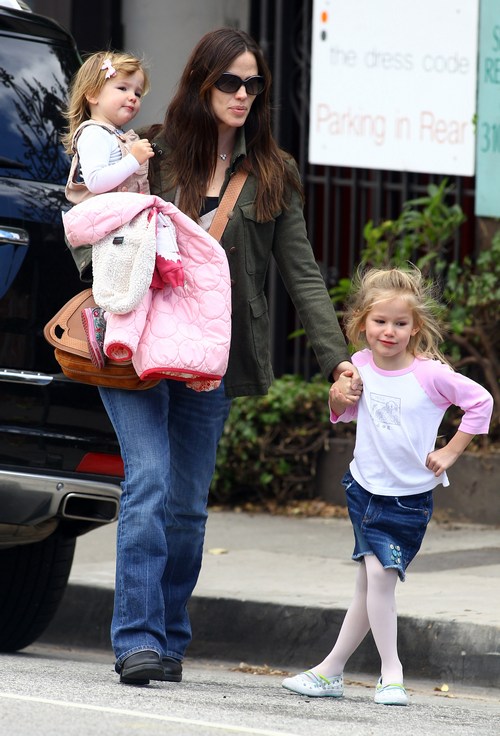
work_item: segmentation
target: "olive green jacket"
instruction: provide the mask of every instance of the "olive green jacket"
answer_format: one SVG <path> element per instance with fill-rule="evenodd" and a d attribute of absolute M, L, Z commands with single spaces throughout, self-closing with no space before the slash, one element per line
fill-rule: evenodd
<path fill-rule="evenodd" d="M 285 286 L 294 304 L 324 376 L 330 380 L 333 369 L 342 361 L 350 359 L 337 318 L 307 236 L 301 197 L 296 191 L 291 196 L 290 206 L 268 222 L 258 223 L 255 218 L 256 178 L 249 174 L 221 239 L 229 263 L 232 286 L 232 337 L 228 369 L 224 379 L 226 393 L 229 397 L 266 394 L 273 379 L 270 350 L 270 321 L 265 290 L 266 276 L 273 255 Z M 160 136 L 153 140 L 156 155 L 149 161 L 151 192 L 170 202 L 174 201 L 175 191 L 168 189 L 166 182 L 165 144 Z M 243 130 L 238 138 L 221 195 L 231 175 L 246 154 Z"/>

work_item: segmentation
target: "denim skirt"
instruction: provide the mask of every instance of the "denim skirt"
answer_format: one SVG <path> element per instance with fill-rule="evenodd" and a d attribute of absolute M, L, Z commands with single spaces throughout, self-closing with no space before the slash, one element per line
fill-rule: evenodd
<path fill-rule="evenodd" d="M 355 543 L 352 559 L 359 561 L 367 554 L 374 554 L 384 567 L 397 569 L 400 580 L 404 581 L 406 569 L 419 550 L 433 511 L 433 491 L 413 495 L 396 497 L 375 495 L 368 492 L 356 482 L 348 470 L 342 481 L 346 494 L 348 510 L 354 533 Z"/>

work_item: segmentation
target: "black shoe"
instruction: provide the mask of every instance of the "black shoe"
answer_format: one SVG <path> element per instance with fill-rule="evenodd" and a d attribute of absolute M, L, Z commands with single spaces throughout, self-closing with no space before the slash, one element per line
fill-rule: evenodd
<path fill-rule="evenodd" d="M 124 661 L 121 666 L 114 666 L 120 675 L 120 682 L 127 684 L 140 685 L 148 685 L 150 680 L 155 680 L 160 681 L 165 679 L 164 666 L 160 657 L 155 651 L 149 650 L 143 650 L 129 656 Z"/>
<path fill-rule="evenodd" d="M 182 679 L 182 666 L 181 662 L 171 657 L 165 656 L 161 658 L 162 667 L 163 665 L 164 675 L 163 680 L 173 682 L 180 682 Z"/>

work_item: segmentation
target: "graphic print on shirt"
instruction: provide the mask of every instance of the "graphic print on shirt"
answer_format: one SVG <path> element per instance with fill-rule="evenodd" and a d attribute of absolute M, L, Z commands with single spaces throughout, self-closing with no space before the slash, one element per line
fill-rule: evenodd
<path fill-rule="evenodd" d="M 375 393 L 370 393 L 370 409 L 372 418 L 376 426 L 390 430 L 394 426 L 401 426 L 401 399 L 398 397 L 393 397 Z"/>

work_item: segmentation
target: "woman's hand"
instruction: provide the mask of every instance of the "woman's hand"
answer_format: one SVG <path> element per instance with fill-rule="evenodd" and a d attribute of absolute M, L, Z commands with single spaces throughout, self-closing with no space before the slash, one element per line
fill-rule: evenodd
<path fill-rule="evenodd" d="M 351 362 L 347 361 L 343 361 L 334 368 L 333 373 L 333 379 L 335 383 L 343 373 L 347 373 L 348 376 L 352 377 L 352 391 L 359 391 L 361 396 L 362 386 L 362 380 L 357 369 Z"/>
<path fill-rule="evenodd" d="M 345 411 L 347 407 L 355 405 L 359 400 L 362 393 L 362 383 L 361 378 L 355 367 L 346 362 L 348 368 L 341 373 L 329 389 L 329 405 L 331 410 L 336 416 L 340 416 Z"/>

